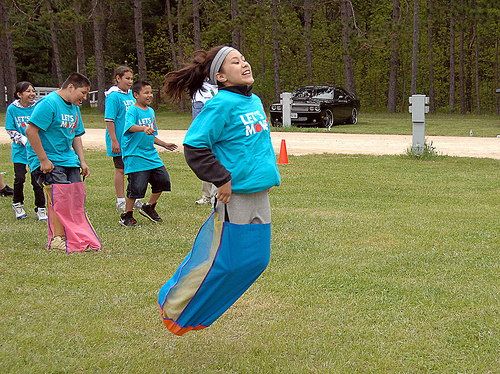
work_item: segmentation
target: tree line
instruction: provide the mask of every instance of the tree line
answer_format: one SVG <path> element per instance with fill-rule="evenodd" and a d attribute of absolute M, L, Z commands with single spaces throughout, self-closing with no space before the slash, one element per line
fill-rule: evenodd
<path fill-rule="evenodd" d="M 78 71 L 88 75 L 98 93 L 99 109 L 103 109 L 105 88 L 111 85 L 114 67 L 123 63 L 133 67 L 138 79 L 148 79 L 160 92 L 167 72 L 178 69 L 188 62 L 194 51 L 222 44 L 231 45 L 240 50 L 251 64 L 255 79 L 254 90 L 267 105 L 279 99 L 279 94 L 307 84 L 325 84 L 342 86 L 360 98 L 362 109 L 372 111 L 406 112 L 410 94 L 425 94 L 430 97 L 430 111 L 450 113 L 500 113 L 499 97 L 494 92 L 499 86 L 498 52 L 500 0 L 225 0 L 0 0 L 0 97 L 12 97 L 16 81 L 27 80 L 38 86 L 59 86 L 70 72 Z M 6 103 L 0 99 L 0 109 L 5 109 Z"/>

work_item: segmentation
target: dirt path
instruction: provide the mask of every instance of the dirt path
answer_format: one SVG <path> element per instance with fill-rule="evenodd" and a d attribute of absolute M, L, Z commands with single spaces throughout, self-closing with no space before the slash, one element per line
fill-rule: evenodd
<path fill-rule="evenodd" d="M 272 132 L 271 137 L 275 151 L 278 155 L 283 138 L 285 142 L 288 155 L 298 155 L 327 153 L 350 154 L 391 155 L 404 154 L 412 142 L 412 135 L 384 135 L 362 134 L 314 133 Z M 444 155 L 455 156 L 500 159 L 500 138 L 463 137 L 429 136 L 427 140 L 432 141 L 437 151 Z M 105 150 L 104 129 L 87 129 L 83 141 L 85 149 L 100 150 Z M 179 151 L 182 152 L 182 143 L 186 130 L 159 130 L 159 138 L 168 142 L 173 142 L 179 145 Z M 10 140 L 4 128 L 0 128 L 0 144 L 10 144 Z"/>

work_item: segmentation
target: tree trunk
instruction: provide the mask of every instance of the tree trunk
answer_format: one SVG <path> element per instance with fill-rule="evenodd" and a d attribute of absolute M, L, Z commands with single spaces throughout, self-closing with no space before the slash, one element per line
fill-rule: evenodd
<path fill-rule="evenodd" d="M 388 113 L 396 113 L 397 97 L 397 74 L 399 62 L 398 49 L 398 42 L 397 25 L 399 21 L 400 13 L 400 0 L 393 0 L 393 4 L 391 32 L 391 39 L 392 49 L 390 57 L 389 68 L 389 75 L 388 98 Z"/>
<path fill-rule="evenodd" d="M 142 22 L 142 0 L 134 0 L 134 17 L 135 31 L 136 43 L 138 66 L 139 80 L 147 80 L 147 74 L 145 54 L 144 40 Z"/>
<path fill-rule="evenodd" d="M 193 11 L 193 32 L 194 46 L 194 50 L 201 50 L 201 37 L 200 16 L 200 0 L 194 0 L 192 1 Z"/>
<path fill-rule="evenodd" d="M 455 91 L 456 87 L 455 78 L 455 7 L 454 0 L 450 0 L 450 53 L 449 57 L 450 63 L 449 62 L 450 68 L 449 97 L 449 113 L 453 114 L 455 110 Z"/>
<path fill-rule="evenodd" d="M 460 93 L 460 104 L 461 106 L 460 111 L 462 115 L 466 114 L 467 110 L 466 108 L 467 104 L 466 105 L 465 86 L 465 53 L 464 49 L 465 39 L 465 17 L 463 8 L 464 6 L 464 0 L 462 0 L 461 5 L 462 9 L 460 34 L 459 57 L 459 71 Z"/>
<path fill-rule="evenodd" d="M 494 68 L 495 84 L 495 88 L 500 88 L 499 85 L 499 45 L 498 34 L 495 38 L 495 64 Z M 499 98 L 500 94 L 496 93 L 495 101 L 496 115 L 500 115 L 500 100 Z M 496 23 L 496 28 L 498 31 L 498 21 L 494 23 Z"/>
<path fill-rule="evenodd" d="M 481 106 L 480 93 L 479 70 L 479 56 L 478 43 L 477 24 L 477 20 L 473 18 L 473 35 L 474 39 L 475 57 L 475 82 L 476 94 L 477 114 L 481 116 Z M 472 8 L 474 12 L 476 8 L 476 0 L 472 0 Z"/>
<path fill-rule="evenodd" d="M 273 34 L 273 50 L 274 72 L 274 83 L 275 93 L 274 95 L 275 101 L 279 101 L 280 97 L 281 90 L 280 83 L 280 71 L 279 73 L 280 65 L 279 44 L 278 39 L 278 0 L 272 0 L 272 16 L 273 22 L 272 26 Z"/>
<path fill-rule="evenodd" d="M 3 74 L 0 93 L 3 91 L 0 101 L 2 103 L 0 107 L 5 109 L 5 103 L 4 99 L 5 95 L 5 86 L 7 94 L 8 101 L 12 100 L 14 96 L 16 82 L 17 78 L 14 53 L 13 48 L 9 17 L 5 0 L 0 0 L 0 13 L 1 23 L 0 27 L 4 29 L 0 34 L 0 58 L 2 61 L 2 69 L 0 69 L 0 74 Z"/>
<path fill-rule="evenodd" d="M 417 92 L 417 83 L 418 61 L 418 10 L 419 12 L 418 5 L 418 0 L 414 0 L 413 23 L 413 38 L 412 61 L 412 67 L 411 90 L 411 95 L 415 95 Z"/>
<path fill-rule="evenodd" d="M 7 107 L 7 103 L 10 101 L 8 97 L 6 102 L 5 98 L 6 96 L 5 82 L 4 78 L 5 74 L 3 60 L 3 56 L 0 56 L 0 111 L 5 111 Z M 3 38 L 0 37 L 0 48 L 4 49 L 3 48 L 3 44 L 4 44 Z"/>
<path fill-rule="evenodd" d="M 429 10 L 428 19 L 428 36 L 429 70 L 429 100 L 430 98 L 429 109 L 430 113 L 435 114 L 436 112 L 436 105 L 435 101 L 436 97 L 435 85 L 434 74 L 434 67 L 433 44 L 433 0 L 428 0 L 428 12 Z"/>
<path fill-rule="evenodd" d="M 183 5 L 183 0 L 178 0 L 177 12 L 178 28 L 178 55 L 179 63 L 182 64 L 184 63 L 183 40 L 183 19 L 182 15 Z M 179 108 L 182 112 L 186 110 L 186 102 L 185 97 L 183 97 L 179 104 Z"/>
<path fill-rule="evenodd" d="M 175 46 L 175 42 L 173 28 L 173 24 L 172 20 L 173 18 L 170 5 L 170 0 L 166 0 L 167 15 L 167 19 L 169 34 L 170 44 L 171 48 L 172 60 L 174 70 L 178 70 L 178 66 L 177 55 Z"/>
<path fill-rule="evenodd" d="M 232 47 L 238 49 L 239 51 L 240 47 L 241 39 L 241 35 L 237 19 L 239 15 L 238 6 L 238 0 L 231 0 L 230 2 L 231 10 L 232 32 Z"/>
<path fill-rule="evenodd" d="M 57 32 L 55 22 L 53 18 L 53 11 L 52 6 L 50 0 L 45 0 L 46 9 L 49 15 L 49 23 L 51 39 L 54 66 L 59 87 L 61 87 L 63 83 L 63 77 L 61 68 L 59 48 L 58 47 Z"/>
<path fill-rule="evenodd" d="M 104 57 L 103 34 L 103 26 L 101 0 L 92 0 L 93 16 L 94 44 L 94 49 L 97 81 L 98 99 L 97 109 L 100 113 L 104 111 L 105 98 L 104 94 L 105 88 L 105 72 Z"/>
<path fill-rule="evenodd" d="M 82 24 L 80 20 L 80 13 L 81 5 L 79 0 L 73 0 L 73 4 L 74 10 L 77 20 L 74 27 L 75 29 L 75 37 L 77 57 L 77 61 L 76 66 L 77 71 L 87 76 L 86 71 L 85 60 L 83 31 Z"/>
<path fill-rule="evenodd" d="M 312 20 L 312 11 L 311 9 L 313 5 L 313 0 L 304 0 L 304 27 L 306 50 L 306 56 L 307 76 L 308 84 L 312 86 L 314 78 L 313 76 L 312 57 L 311 36 Z"/>
<path fill-rule="evenodd" d="M 351 31 L 352 33 L 352 28 L 350 24 L 354 16 L 353 11 L 352 4 L 351 0 L 341 0 L 341 13 L 342 35 L 343 58 L 345 81 L 345 87 L 348 92 L 355 95 L 357 94 L 355 76 L 354 62 L 349 52 L 350 36 Z"/>

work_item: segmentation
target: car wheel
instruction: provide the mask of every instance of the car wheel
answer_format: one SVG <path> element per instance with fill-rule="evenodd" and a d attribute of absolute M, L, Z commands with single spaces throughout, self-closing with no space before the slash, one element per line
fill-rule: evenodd
<path fill-rule="evenodd" d="M 333 128 L 334 120 L 334 115 L 331 109 L 326 109 L 323 113 L 323 124 L 326 129 L 327 127 L 327 130 L 331 130 L 332 126 Z"/>
<path fill-rule="evenodd" d="M 351 114 L 347 121 L 347 124 L 357 124 L 358 118 L 357 112 L 357 108 L 355 107 L 353 107 L 351 113 Z"/>

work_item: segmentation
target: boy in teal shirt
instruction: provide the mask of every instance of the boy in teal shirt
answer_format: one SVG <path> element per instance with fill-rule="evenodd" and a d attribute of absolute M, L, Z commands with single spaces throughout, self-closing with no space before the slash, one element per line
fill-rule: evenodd
<path fill-rule="evenodd" d="M 151 84 L 144 81 L 138 81 L 132 85 L 132 90 L 136 103 L 128 109 L 125 118 L 124 132 L 122 136 L 122 156 L 124 164 L 124 171 L 128 178 L 127 194 L 125 212 L 121 214 L 119 223 L 123 226 L 136 226 L 137 222 L 133 216 L 134 200 L 144 198 L 148 183 L 151 184 L 152 193 L 148 203 L 143 205 L 139 212 L 144 216 L 154 222 L 163 222 L 156 210 L 157 201 L 163 191 L 171 191 L 171 185 L 169 175 L 154 145 L 159 145 L 170 151 L 176 150 L 177 145 L 165 142 L 157 138 L 157 130 L 154 110 L 149 107 L 153 96 Z"/>
<path fill-rule="evenodd" d="M 27 147 L 28 161 L 30 169 L 40 185 L 44 184 L 50 198 L 52 190 L 52 184 L 68 184 L 81 182 L 81 174 L 85 179 L 90 173 L 84 157 L 81 137 L 85 132 L 79 106 L 86 97 L 90 89 L 90 82 L 87 77 L 79 73 L 71 73 L 58 91 L 54 91 L 37 102 L 26 128 L 26 134 L 29 141 Z M 66 240 L 64 228 L 60 221 L 54 216 L 53 237 L 49 248 L 58 251 L 66 251 Z M 48 203 L 52 206 L 50 199 Z"/>

